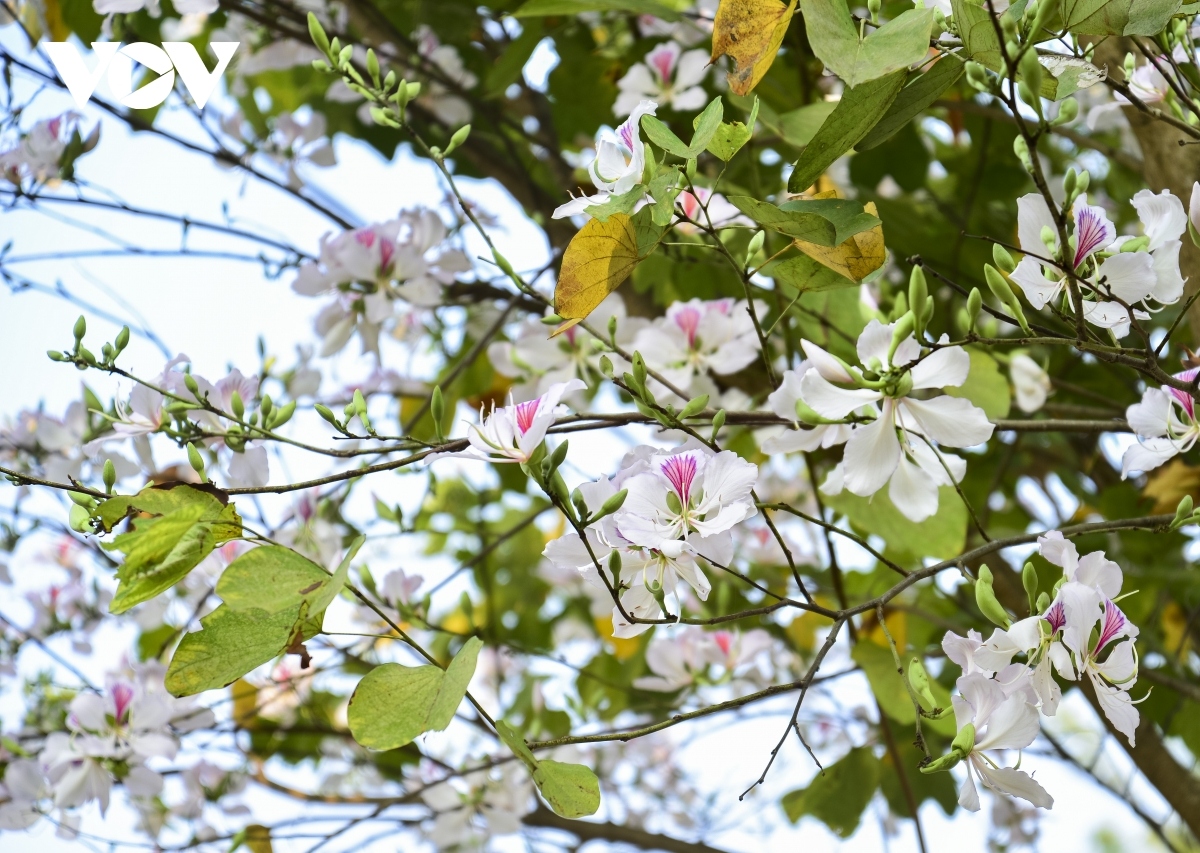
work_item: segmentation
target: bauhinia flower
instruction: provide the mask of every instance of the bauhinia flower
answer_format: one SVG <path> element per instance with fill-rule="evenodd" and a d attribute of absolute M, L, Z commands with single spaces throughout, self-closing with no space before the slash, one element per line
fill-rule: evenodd
<path fill-rule="evenodd" d="M 1113 727 L 1127 737 L 1131 746 L 1135 745 L 1135 734 L 1140 718 L 1129 692 L 1134 685 L 1138 670 L 1134 641 L 1139 631 L 1114 602 L 1101 596 L 1096 589 L 1080 583 L 1066 583 L 1058 593 L 1064 612 L 1063 644 L 1069 650 L 1075 673 L 1063 676 L 1071 679 L 1089 677 L 1101 708 Z M 1095 641 L 1090 642 L 1098 621 L 1100 626 Z"/>
<path fill-rule="evenodd" d="M 558 404 L 565 394 L 588 387 L 580 379 L 573 379 L 567 382 L 552 385 L 545 395 L 520 403 L 514 403 L 502 408 L 493 408 L 490 414 L 484 415 L 482 407 L 480 413 L 481 425 L 470 425 L 468 439 L 471 447 L 461 453 L 447 454 L 504 463 L 527 463 L 542 444 L 549 428 L 557 417 L 566 410 Z"/>
<path fill-rule="evenodd" d="M 969 447 L 985 443 L 995 430 L 983 410 L 963 398 L 943 395 L 921 400 L 913 392 L 959 386 L 965 382 L 970 369 L 969 355 L 960 347 L 943 346 L 922 356 L 920 344 L 910 334 L 892 348 L 895 326 L 872 320 L 861 334 L 856 348 L 864 368 L 850 368 L 812 342 L 802 341 L 802 347 L 815 368 L 807 371 L 800 380 L 801 401 L 823 418 L 840 422 L 857 412 L 874 419 L 866 425 L 856 425 L 846 443 L 843 460 L 831 473 L 821 489 L 833 495 L 844 489 L 867 498 L 888 484 L 891 501 L 908 518 L 918 523 L 934 514 L 938 506 L 938 487 L 960 481 L 967 465 L 960 457 L 944 454 L 934 446 Z"/>
<path fill-rule="evenodd" d="M 726 299 L 707 301 L 693 299 L 686 302 L 672 303 L 665 316 L 639 332 L 635 338 L 633 348 L 641 353 L 647 364 L 681 391 L 699 391 L 692 385 L 695 379 L 710 372 L 719 375 L 730 375 L 750 365 L 759 355 L 759 342 L 745 302 Z M 659 386 L 655 380 L 651 382 L 652 387 Z"/>
<path fill-rule="evenodd" d="M 770 454 L 815 450 L 845 443 L 850 436 L 852 427 L 845 423 L 820 423 L 820 418 L 803 402 L 801 394 L 801 382 L 804 375 L 815 367 L 812 362 L 805 360 L 794 370 L 788 370 L 783 373 L 779 387 L 767 397 L 768 408 L 775 414 L 792 422 L 792 429 L 772 436 L 764 440 L 761 445 L 763 452 Z"/>
<path fill-rule="evenodd" d="M 1200 423 L 1196 418 L 1195 399 L 1184 390 L 1165 386 L 1145 390 L 1141 401 L 1128 407 L 1126 413 L 1127 421 L 1139 440 L 1127 448 L 1122 458 L 1122 478 L 1133 472 L 1145 472 L 1155 469 L 1176 455 L 1190 450 L 1200 436 Z M 1200 368 L 1193 368 L 1174 375 L 1180 381 L 1192 383 L 1200 372 Z"/>
<path fill-rule="evenodd" d="M 688 190 L 682 191 L 675 200 L 677 209 L 687 221 L 681 221 L 674 227 L 678 233 L 691 234 L 698 232 L 698 225 L 710 225 L 715 229 L 738 225 L 752 226 L 753 222 L 723 196 L 706 188 L 697 188 L 694 193 Z"/>
<path fill-rule="evenodd" d="M 1027 355 L 1017 354 L 1010 359 L 1009 372 L 1014 392 L 1014 397 L 1018 408 L 1027 413 L 1034 413 L 1042 408 L 1051 389 L 1051 381 L 1045 370 Z"/>
<path fill-rule="evenodd" d="M 618 82 L 619 94 L 613 108 L 615 116 L 622 117 L 630 115 L 642 101 L 649 99 L 678 111 L 698 110 L 706 104 L 707 96 L 701 85 L 708 74 L 709 58 L 707 51 L 697 49 L 684 52 L 678 43 L 669 41 L 658 45 L 648 52 L 641 63 L 634 64 Z"/>
<path fill-rule="evenodd" d="M 639 103 L 617 129 L 617 142 L 603 139 L 596 144 L 596 156 L 588 169 L 594 184 L 599 191 L 596 195 L 575 198 L 555 210 L 551 218 L 564 218 L 585 213 L 588 207 L 605 204 L 611 196 L 619 196 L 631 191 L 641 182 L 645 168 L 645 150 L 640 137 L 640 119 L 646 115 L 654 115 L 658 105 L 652 101 L 644 100 Z"/>
<path fill-rule="evenodd" d="M 946 769 L 939 762 L 951 763 L 965 762 L 967 776 L 959 792 L 958 804 L 971 811 L 979 811 L 980 805 L 975 779 L 991 790 L 1024 799 L 1036 806 L 1050 809 L 1054 800 L 1030 775 L 1018 769 L 1003 766 L 993 753 L 1009 750 L 1021 750 L 1029 746 L 1037 736 L 1040 727 L 1037 709 L 1029 703 L 1023 690 L 1007 693 L 998 682 L 979 673 L 961 676 L 957 683 L 959 693 L 952 698 L 958 731 L 949 755 L 934 762 L 928 769 Z"/>
<path fill-rule="evenodd" d="M 1087 204 L 1086 194 L 1079 195 L 1074 202 L 1072 244 L 1062 249 L 1052 213 L 1041 195 L 1034 192 L 1018 199 L 1018 227 L 1021 249 L 1027 253 L 1010 276 L 1033 306 L 1039 310 L 1051 302 L 1060 301 L 1064 310 L 1073 310 L 1066 271 L 1070 270 L 1081 284 L 1084 318 L 1095 326 L 1111 329 L 1119 338 L 1128 333 L 1132 319 L 1126 307 L 1151 302 L 1170 305 L 1182 296 L 1183 282 L 1178 265 L 1179 238 L 1188 223 L 1180 201 L 1169 194 L 1156 195 L 1142 190 L 1132 200 L 1143 224 L 1143 238 L 1117 237 L 1115 228 L 1102 207 Z"/>

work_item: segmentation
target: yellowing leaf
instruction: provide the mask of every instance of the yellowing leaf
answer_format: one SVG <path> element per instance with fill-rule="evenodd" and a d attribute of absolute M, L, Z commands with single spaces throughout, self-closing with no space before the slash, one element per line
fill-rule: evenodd
<path fill-rule="evenodd" d="M 236 726 L 247 729 L 253 728 L 258 710 L 258 690 L 256 686 L 245 680 L 239 678 L 230 685 L 231 696 L 233 701 L 233 721 Z"/>
<path fill-rule="evenodd" d="M 64 20 L 62 8 L 58 0 L 45 0 L 45 14 L 46 24 L 53 41 L 65 41 L 70 37 L 71 30 Z"/>
<path fill-rule="evenodd" d="M 599 634 L 613 646 L 614 654 L 618 661 L 626 661 L 635 655 L 639 648 L 640 642 L 638 638 L 617 638 L 612 635 L 612 619 L 606 615 L 594 618 L 594 623 Z"/>
<path fill-rule="evenodd" d="M 603 222 L 591 219 L 572 239 L 565 252 L 554 296 L 555 312 L 567 321 L 551 335 L 556 335 L 582 320 L 626 280 L 638 263 L 653 251 L 661 238 L 662 230 L 640 213 L 633 217 L 617 212 Z"/>
<path fill-rule="evenodd" d="M 832 270 L 851 280 L 859 281 L 882 266 L 886 258 L 883 235 L 882 223 L 872 229 L 856 234 L 837 246 L 829 247 L 802 240 L 795 240 L 794 244 L 800 251 Z M 866 213 L 877 216 L 877 209 L 872 201 L 863 206 Z"/>
<path fill-rule="evenodd" d="M 1190 638 L 1188 634 L 1188 617 L 1185 611 L 1175 601 L 1171 601 L 1163 608 L 1161 619 L 1165 651 L 1173 657 L 1186 655 L 1191 645 Z"/>
<path fill-rule="evenodd" d="M 745 95 L 755 87 L 773 63 L 796 8 L 796 0 L 792 0 L 786 6 L 779 0 L 721 0 L 714 22 L 712 57 L 713 62 L 723 55 L 729 56 L 734 66 L 727 76 L 731 91 L 738 95 Z"/>
<path fill-rule="evenodd" d="M 1151 511 L 1156 514 L 1174 512 L 1182 498 L 1190 494 L 1194 499 L 1200 496 L 1200 467 L 1189 466 L 1181 460 L 1175 459 L 1163 467 L 1150 478 L 1143 492 L 1144 496 L 1155 500 L 1155 504 Z"/>

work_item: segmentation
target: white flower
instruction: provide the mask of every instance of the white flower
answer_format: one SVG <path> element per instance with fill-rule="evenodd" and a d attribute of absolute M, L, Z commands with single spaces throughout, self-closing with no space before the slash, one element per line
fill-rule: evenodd
<path fill-rule="evenodd" d="M 693 299 L 686 302 L 673 302 L 664 316 L 639 332 L 634 340 L 634 349 L 641 353 L 648 366 L 681 391 L 697 390 L 692 387 L 695 378 L 711 372 L 720 375 L 733 374 L 750 365 L 759 355 L 759 342 L 745 302 L 726 299 L 707 301 Z M 650 383 L 656 394 L 670 393 L 653 379 Z"/>
<path fill-rule="evenodd" d="M 1193 230 L 1200 233 L 1200 181 L 1195 181 L 1189 201 L 1188 216 L 1190 224 Z"/>
<path fill-rule="evenodd" d="M 802 376 L 799 389 L 804 403 L 824 418 L 837 421 L 863 409 L 877 416 L 870 424 L 856 426 L 847 441 L 842 462 L 831 474 L 821 489 L 834 495 L 843 488 L 867 498 L 889 483 L 889 497 L 900 512 L 917 523 L 937 512 L 938 487 L 960 481 L 965 472 L 966 461 L 934 449 L 931 442 L 950 447 L 969 447 L 987 442 L 995 429 L 982 410 L 963 398 L 947 396 L 919 399 L 910 396 L 911 392 L 963 385 L 971 368 L 968 354 L 960 347 L 942 347 L 921 358 L 920 345 L 909 335 L 888 359 L 894 326 L 871 320 L 860 336 L 857 346 L 859 358 L 874 379 L 856 369 L 854 376 L 830 354 L 806 340 L 801 343 L 814 368 Z M 844 384 L 861 385 L 865 382 L 873 387 L 845 388 Z"/>
<path fill-rule="evenodd" d="M 313 112 L 307 122 L 303 122 L 290 113 L 284 112 L 275 119 L 273 131 L 262 145 L 263 153 L 281 166 L 286 168 L 289 187 L 300 188 L 305 184 L 297 172 L 297 167 L 302 163 L 310 163 L 318 167 L 327 168 L 336 165 L 336 156 L 326 130 L 326 119 L 322 113 Z"/>
<path fill-rule="evenodd" d="M 656 453 L 650 458 L 647 470 L 632 477 L 624 484 L 629 493 L 614 520 L 624 537 L 641 546 L 662 550 L 692 534 L 705 538 L 728 532 L 733 526 L 758 513 L 751 494 L 758 475 L 758 468 L 729 450 L 714 454 L 706 450 L 695 449 L 678 452 Z"/>
<path fill-rule="evenodd" d="M 572 391 L 585 389 L 586 385 L 578 378 L 552 385 L 546 394 L 529 401 L 497 409 L 493 407 L 491 413 L 485 416 L 482 409 L 480 413 L 482 424 L 469 426 L 470 447 L 465 451 L 448 455 L 480 459 L 495 462 L 527 463 L 544 440 L 548 429 L 566 408 L 558 406 L 561 398 Z"/>
<path fill-rule="evenodd" d="M 461 57 L 453 45 L 442 44 L 432 29 L 422 24 L 413 34 L 420 55 L 437 67 L 443 77 L 465 90 L 473 89 L 478 82 L 476 76 L 466 69 Z M 431 112 L 444 125 L 453 129 L 471 121 L 472 110 L 468 101 L 455 94 L 439 80 L 430 79 L 425 81 L 416 102 Z"/>
<path fill-rule="evenodd" d="M 978 673 L 960 677 L 957 683 L 959 693 L 952 698 L 956 720 L 960 734 L 968 724 L 974 727 L 974 742 L 965 758 L 967 776 L 959 792 L 959 804 L 970 811 L 978 811 L 980 807 L 975 775 L 984 786 L 997 792 L 1025 799 L 1037 807 L 1050 809 L 1054 800 L 1030 775 L 1017 769 L 1002 767 L 987 751 L 1021 750 L 1029 746 L 1037 736 L 1039 729 L 1038 713 L 1021 692 L 1007 694 L 999 683 Z"/>
<path fill-rule="evenodd" d="M 0 175 L 13 184 L 20 184 L 22 179 L 29 178 L 35 181 L 45 181 L 58 176 L 60 163 L 68 143 L 78 126 L 79 113 L 69 112 L 53 118 L 37 122 L 15 147 L 7 151 L 0 151 Z M 98 138 L 98 127 L 85 143 L 85 150 L 94 145 Z"/>
<path fill-rule="evenodd" d="M 805 452 L 838 445 L 846 442 L 850 436 L 852 428 L 846 423 L 823 424 L 801 427 L 802 420 L 814 414 L 803 402 L 801 395 L 801 380 L 808 371 L 815 369 L 813 362 L 805 360 L 796 369 L 783 372 L 779 387 L 767 397 L 768 408 L 775 414 L 792 422 L 793 429 L 772 436 L 763 441 L 761 446 L 764 453 L 773 454 L 801 451 Z"/>
<path fill-rule="evenodd" d="M 697 676 L 706 672 L 711 656 L 707 635 L 700 628 L 692 627 L 679 632 L 676 636 L 669 638 L 655 638 L 646 651 L 646 665 L 655 675 L 638 677 L 632 684 L 636 689 L 661 692 L 674 692 L 694 683 Z"/>
<path fill-rule="evenodd" d="M 708 75 L 709 57 L 706 51 L 700 49 L 683 52 L 679 44 L 672 40 L 657 45 L 646 54 L 642 63 L 634 64 L 618 82 L 619 94 L 613 108 L 615 116 L 622 117 L 630 115 L 642 101 L 649 99 L 678 111 L 698 110 L 706 104 L 707 96 L 701 85 Z"/>
<path fill-rule="evenodd" d="M 1170 85 L 1154 64 L 1150 63 L 1137 67 L 1127 81 L 1131 93 L 1141 102 L 1148 105 L 1162 102 L 1170 90 Z M 1123 93 L 1114 92 L 1113 101 L 1095 106 L 1088 112 L 1087 123 L 1090 130 L 1109 129 L 1120 122 L 1113 122 L 1121 113 L 1121 108 L 1132 103 Z"/>
<path fill-rule="evenodd" d="M 692 234 L 698 232 L 698 227 L 693 222 L 711 226 L 716 229 L 738 225 L 753 226 L 753 222 L 723 196 L 706 188 L 697 188 L 695 192 L 683 190 L 676 199 L 676 205 L 687 220 L 678 223 L 675 228 L 679 233 Z"/>
<path fill-rule="evenodd" d="M 1051 387 L 1051 381 L 1045 370 L 1026 354 L 1016 354 L 1010 360 L 1010 378 L 1014 389 L 1017 406 L 1024 412 L 1031 413 L 1038 411 L 1044 404 Z"/>
<path fill-rule="evenodd" d="M 1139 439 L 1125 450 L 1122 462 L 1122 478 L 1135 471 L 1147 472 L 1156 468 L 1177 454 L 1188 451 L 1200 437 L 1200 424 L 1197 420 L 1194 399 L 1185 391 L 1165 386 L 1146 390 L 1141 401 L 1128 407 L 1126 413 L 1128 423 Z M 1175 375 L 1180 381 L 1191 382 L 1200 373 L 1200 369 L 1193 368 Z"/>
<path fill-rule="evenodd" d="M 1135 734 L 1140 718 L 1129 693 L 1135 682 L 1137 673 L 1137 660 L 1133 642 L 1139 631 L 1112 600 L 1103 598 L 1096 589 L 1080 583 L 1066 583 L 1059 592 L 1059 599 L 1063 605 L 1065 620 L 1062 643 L 1070 651 L 1076 673 L 1063 675 L 1069 678 L 1089 676 L 1101 708 L 1115 729 L 1126 736 L 1131 746 L 1135 745 Z M 1094 645 L 1088 642 L 1099 620 L 1099 632 Z M 1115 642 L 1104 660 L 1100 660 L 1102 653 Z"/>
<path fill-rule="evenodd" d="M 564 218 L 584 213 L 587 207 L 603 204 L 612 196 L 622 195 L 632 190 L 641 182 L 645 166 L 645 151 L 640 136 L 640 121 L 643 115 L 654 115 L 658 105 L 651 101 L 641 101 L 617 130 L 618 142 L 602 139 L 596 146 L 596 156 L 588 169 L 592 180 L 599 192 L 595 195 L 575 198 L 555 210 L 551 218 Z"/>
<path fill-rule="evenodd" d="M 520 830 L 522 817 L 531 811 L 532 785 L 523 767 L 510 765 L 502 769 L 499 778 L 494 778 L 485 770 L 464 775 L 462 781 L 468 789 L 465 793 L 447 781 L 422 791 L 422 799 L 434 814 L 434 826 L 427 837 L 440 849 L 469 849 L 491 837 L 511 834 Z"/>
<path fill-rule="evenodd" d="M 42 815 L 38 805 L 51 794 L 43 773 L 37 762 L 29 759 L 17 759 L 8 764 L 3 776 L 3 783 L 0 787 L 0 830 L 10 831 L 26 829 L 33 825 Z"/>

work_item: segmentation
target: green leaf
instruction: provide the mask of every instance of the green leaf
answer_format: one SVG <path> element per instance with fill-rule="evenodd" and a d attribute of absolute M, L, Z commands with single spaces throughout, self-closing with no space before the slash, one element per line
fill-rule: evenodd
<path fill-rule="evenodd" d="M 837 107 L 837 101 L 819 101 L 779 115 L 774 129 L 785 142 L 797 148 L 803 148 L 808 145 L 824 123 Z"/>
<path fill-rule="evenodd" d="M 794 238 L 824 246 L 837 246 L 855 234 L 871 229 L 881 223 L 878 218 L 864 211 L 860 202 L 837 199 L 795 200 L 777 206 L 746 196 L 730 196 L 729 201 L 743 213 L 762 226 Z"/>
<path fill-rule="evenodd" d="M 841 156 L 853 148 L 884 115 L 898 95 L 907 74 L 901 70 L 845 91 L 836 107 L 801 154 L 789 179 L 788 190 L 794 193 L 803 192 Z"/>
<path fill-rule="evenodd" d="M 755 95 L 748 120 L 745 124 L 741 122 L 732 122 L 720 124 L 707 146 L 708 151 L 726 163 L 751 139 L 759 111 L 759 99 Z"/>
<path fill-rule="evenodd" d="M 659 175 L 647 186 L 646 191 L 655 201 L 654 205 L 649 205 L 652 222 L 657 226 L 668 226 L 674 216 L 675 200 L 683 189 L 679 182 L 680 172 L 675 169 L 669 169 Z"/>
<path fill-rule="evenodd" d="M 355 740 L 362 745 L 377 750 L 389 750 L 404 746 L 426 731 L 440 731 L 448 726 L 464 696 L 475 669 L 478 654 L 483 642 L 471 636 L 445 671 L 434 665 L 410 667 L 392 663 L 376 667 L 361 680 L 351 697 L 348 710 L 348 723 Z"/>
<path fill-rule="evenodd" d="M 1011 392 L 1008 380 L 1001 372 L 995 359 L 985 351 L 972 347 L 967 347 L 971 363 L 967 379 L 962 386 L 946 388 L 945 394 L 966 399 L 982 409 L 990 420 L 994 420 L 1005 417 L 1009 414 L 1011 403 Z"/>
<path fill-rule="evenodd" d="M 762 269 L 763 274 L 772 278 L 778 283 L 786 286 L 784 292 L 788 299 L 795 298 L 796 292 L 788 292 L 787 287 L 799 292 L 829 290 L 842 288 L 857 287 L 859 283 L 842 275 L 808 255 L 799 254 L 786 259 L 773 261 Z"/>
<path fill-rule="evenodd" d="M 1150 37 L 1159 35 L 1168 25 L 1171 19 L 1182 6 L 1182 0 L 1061 0 L 1060 11 L 1064 27 L 1072 33 L 1087 35 L 1145 36 Z"/>
<path fill-rule="evenodd" d="M 639 15 L 646 14 L 668 21 L 678 21 L 680 17 L 679 13 L 669 6 L 649 0 L 529 0 L 512 13 L 516 18 L 574 15 L 589 12 L 614 11 L 628 12 Z"/>
<path fill-rule="evenodd" d="M 351 562 L 365 542 L 365 536 L 360 535 L 352 542 L 338 568 L 331 576 L 327 577 L 318 591 L 313 596 L 310 602 L 310 612 L 323 612 L 333 601 L 345 586 Z"/>
<path fill-rule="evenodd" d="M 641 120 L 641 125 L 649 140 L 663 150 L 683 159 L 687 159 L 691 156 L 689 146 L 679 139 L 669 127 L 659 119 L 651 115 L 644 115 Z"/>
<path fill-rule="evenodd" d="M 524 68 L 534 50 L 545 34 L 541 21 L 532 21 L 524 25 L 521 35 L 510 43 L 489 70 L 485 79 L 485 89 L 488 96 L 501 96 L 509 86 L 520 79 Z"/>
<path fill-rule="evenodd" d="M 538 762 L 523 738 L 503 720 L 496 720 L 496 726 L 497 732 L 504 744 L 532 771 L 537 766 Z"/>
<path fill-rule="evenodd" d="M 863 812 L 873 796 L 880 780 L 880 764 L 869 747 L 859 747 L 852 750 L 840 760 L 819 772 L 807 788 L 793 791 L 783 796 L 782 805 L 789 819 L 794 823 L 804 816 L 812 816 L 823 822 L 840 837 L 847 838 L 857 829 Z"/>
<path fill-rule="evenodd" d="M 612 195 L 602 204 L 588 206 L 585 210 L 587 214 L 600 222 L 605 222 L 616 213 L 629 215 L 645 195 L 647 189 L 642 186 L 637 186 L 627 192 L 619 195 Z"/>
<path fill-rule="evenodd" d="M 909 9 L 862 39 L 844 0 L 802 0 L 801 5 L 809 42 L 814 52 L 827 68 L 839 76 L 849 89 L 921 62 L 927 56 L 933 20 L 933 9 Z"/>
<path fill-rule="evenodd" d="M 569 819 L 584 817 L 596 813 L 600 804 L 600 792 L 598 779 L 591 769 L 583 765 L 566 763 L 550 760 L 543 760 L 538 763 L 532 774 L 539 791 L 556 814 Z"/>
<path fill-rule="evenodd" d="M 226 686 L 261 665 L 277 657 L 285 651 L 320 632 L 322 613 L 308 620 L 291 610 L 272 614 L 261 610 L 247 610 L 237 611 L 223 605 L 201 619 L 202 630 L 184 635 L 169 664 L 165 680 L 166 687 L 174 696 L 186 696 Z"/>
<path fill-rule="evenodd" d="M 694 134 L 691 142 L 688 147 L 688 158 L 695 158 L 705 150 L 721 125 L 724 113 L 722 99 L 718 96 L 711 101 L 707 106 L 693 121 Z"/>
<path fill-rule="evenodd" d="M 916 712 L 902 676 L 897 670 L 891 649 L 874 642 L 863 640 L 854 646 L 850 656 L 860 667 L 866 676 L 876 699 L 886 715 L 899 723 L 911 726 L 915 722 Z M 956 724 L 952 715 L 939 720 L 924 719 L 923 726 L 947 737 L 953 737 L 956 732 Z M 931 690 L 940 708 L 950 708 L 950 695 L 937 681 L 931 681 Z"/>
<path fill-rule="evenodd" d="M 929 106 L 961 78 L 966 65 L 951 54 L 938 61 L 924 73 L 910 75 L 910 79 L 881 119 L 856 146 L 857 151 L 870 150 L 893 136 L 896 132 Z"/>
<path fill-rule="evenodd" d="M 215 512 L 219 512 L 220 507 L 228 503 L 227 495 L 214 487 L 198 486 L 180 483 L 148 486 L 135 495 L 111 497 L 99 504 L 93 515 L 100 523 L 104 532 L 109 532 L 127 517 L 141 513 L 153 515 L 163 515 L 186 506 L 199 505 L 213 508 Z"/>
<path fill-rule="evenodd" d="M 210 496 L 200 493 L 206 500 L 196 500 L 160 516 L 136 519 L 130 530 L 117 536 L 110 542 L 103 545 L 106 550 L 118 550 L 126 556 L 117 571 L 118 587 L 109 607 L 111 613 L 119 614 L 162 593 L 181 580 L 220 544 L 241 537 L 241 520 L 234 505 L 223 506 Z"/>
<path fill-rule="evenodd" d="M 944 486 L 939 489 L 939 508 L 934 516 L 919 523 L 914 523 L 899 512 L 885 492 L 881 491 L 870 498 L 863 498 L 846 491 L 826 497 L 826 504 L 847 517 L 859 532 L 880 536 L 887 544 L 887 552 L 899 559 L 916 559 L 927 557 L 950 559 L 961 554 L 965 545 L 968 519 L 966 509 L 952 486 Z"/>
<path fill-rule="evenodd" d="M 236 559 L 224 570 L 214 590 L 228 609 L 240 611 L 255 609 L 275 613 L 290 608 L 294 609 L 320 589 L 331 577 L 324 569 L 291 549 L 275 545 L 256 547 Z"/>

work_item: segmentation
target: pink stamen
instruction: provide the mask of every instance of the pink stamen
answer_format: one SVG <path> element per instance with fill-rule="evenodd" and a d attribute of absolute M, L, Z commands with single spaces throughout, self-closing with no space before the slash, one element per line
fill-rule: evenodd
<path fill-rule="evenodd" d="M 681 454 L 669 458 L 662 463 L 661 469 L 684 506 L 687 506 L 690 500 L 690 493 L 697 471 L 697 461 L 695 456 L 688 454 Z"/>
<path fill-rule="evenodd" d="M 728 657 L 730 653 L 732 641 L 732 635 L 726 631 L 718 631 L 713 636 L 714 641 L 720 649 L 723 654 Z"/>
<path fill-rule="evenodd" d="M 540 397 L 533 400 L 521 403 L 516 405 L 516 413 L 517 425 L 520 432 L 523 436 L 530 429 L 538 413 L 541 402 Z"/>
<path fill-rule="evenodd" d="M 665 88 L 669 83 L 675 66 L 675 57 L 674 52 L 664 46 L 663 48 L 657 48 L 647 56 L 648 65 L 654 69 L 659 76 L 660 84 Z"/>
<path fill-rule="evenodd" d="M 675 314 L 674 319 L 679 328 L 685 332 L 690 347 L 694 347 L 695 345 L 699 324 L 702 318 L 702 314 L 700 310 L 694 307 L 689 306 L 681 309 Z"/>
<path fill-rule="evenodd" d="M 1195 419 L 1195 402 L 1192 396 L 1184 390 L 1173 388 L 1167 388 L 1171 395 L 1177 400 L 1187 413 L 1190 418 Z M 1194 368 L 1175 374 L 1174 378 L 1184 382 L 1193 382 L 1200 371 L 1200 368 Z"/>
<path fill-rule="evenodd" d="M 679 195 L 679 202 L 686 217 L 690 219 L 696 219 L 696 214 L 700 208 L 699 200 L 691 192 L 685 191 Z"/>
<path fill-rule="evenodd" d="M 632 120 L 628 120 L 622 123 L 618 129 L 618 135 L 627 149 L 632 153 L 635 147 L 636 127 Z"/>
<path fill-rule="evenodd" d="M 1096 654 L 1117 636 L 1127 623 L 1127 619 L 1121 611 L 1111 600 L 1106 600 L 1105 609 L 1100 631 L 1094 652 Z"/>
<path fill-rule="evenodd" d="M 132 687 L 123 683 L 118 683 L 113 686 L 111 691 L 114 702 L 115 714 L 116 723 L 120 723 L 124 721 L 134 696 L 134 692 Z"/>
<path fill-rule="evenodd" d="M 395 243 L 389 240 L 382 240 L 380 244 L 380 269 L 381 273 L 386 273 L 390 270 L 396 247 Z"/>
<path fill-rule="evenodd" d="M 374 244 L 376 239 L 376 235 L 374 231 L 370 229 L 360 229 L 353 232 L 354 238 L 359 244 L 367 248 L 371 248 Z"/>
<path fill-rule="evenodd" d="M 1084 259 L 1093 252 L 1102 247 L 1107 237 L 1106 230 L 1102 221 L 1102 215 L 1093 208 L 1084 205 L 1078 212 L 1076 222 L 1076 249 L 1073 264 L 1077 269 Z"/>
<path fill-rule="evenodd" d="M 1066 619 L 1064 608 L 1061 600 L 1056 600 L 1049 609 L 1044 617 L 1049 623 L 1052 630 L 1052 634 L 1056 633 L 1064 627 Z"/>

